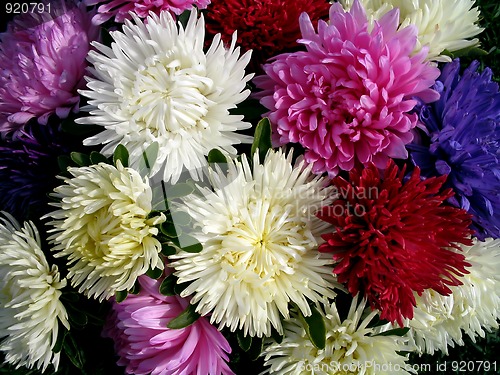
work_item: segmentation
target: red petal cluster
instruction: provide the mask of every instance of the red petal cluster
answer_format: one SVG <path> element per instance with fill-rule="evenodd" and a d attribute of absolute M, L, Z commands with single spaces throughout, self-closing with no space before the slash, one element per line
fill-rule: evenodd
<path fill-rule="evenodd" d="M 346 284 L 350 293 L 355 296 L 359 291 L 365 295 L 372 307 L 381 310 L 381 318 L 403 325 L 403 318 L 412 318 L 415 304 L 414 292 L 420 293 L 430 288 L 444 295 L 451 294 L 449 286 L 462 284 L 457 278 L 467 272 L 465 258 L 460 252 L 460 244 L 472 245 L 470 228 L 471 217 L 465 210 L 445 205 L 445 201 L 453 195 L 452 189 L 440 190 L 447 176 L 422 180 L 417 167 L 406 181 L 405 168 L 399 169 L 392 160 L 383 174 L 371 163 L 366 169 L 356 168 L 349 173 L 349 181 L 337 176 L 333 181 L 339 195 L 338 199 L 330 206 L 323 209 L 318 216 L 335 227 L 335 232 L 322 236 L 325 241 L 318 249 L 322 252 L 331 252 L 338 262 L 334 269 L 339 281 Z"/>
<path fill-rule="evenodd" d="M 207 33 L 213 35 L 220 33 L 224 42 L 230 44 L 233 32 L 237 30 L 237 43 L 244 51 L 252 49 L 252 65 L 248 68 L 256 71 L 260 68 L 260 64 L 278 53 L 297 46 L 297 39 L 301 38 L 301 34 L 298 21 L 301 13 L 306 11 L 316 27 L 318 19 L 327 18 L 331 4 L 325 0 L 212 0 L 205 15 Z"/>

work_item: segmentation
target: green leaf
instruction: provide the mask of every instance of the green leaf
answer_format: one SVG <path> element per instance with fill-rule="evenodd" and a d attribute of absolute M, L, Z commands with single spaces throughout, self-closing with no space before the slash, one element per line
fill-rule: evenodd
<path fill-rule="evenodd" d="M 409 327 L 406 327 L 402 328 L 397 328 L 382 332 L 374 336 L 389 336 L 393 335 L 398 336 L 404 336 L 410 329 Z"/>
<path fill-rule="evenodd" d="M 183 234 L 177 238 L 173 238 L 172 241 L 175 245 L 179 247 L 184 251 L 191 253 L 198 253 L 202 251 L 203 247 L 198 241 L 197 239 L 192 236 L 185 234 Z"/>
<path fill-rule="evenodd" d="M 167 243 L 162 243 L 161 246 L 161 252 L 164 256 L 168 256 L 173 255 L 177 253 L 177 249 Z"/>
<path fill-rule="evenodd" d="M 455 51 L 451 52 L 447 50 L 444 50 L 441 54 L 451 57 L 452 59 L 457 58 L 459 58 L 467 56 L 475 58 L 477 58 L 488 55 L 488 52 L 476 46 L 471 46 Z"/>
<path fill-rule="evenodd" d="M 160 293 L 165 296 L 171 296 L 176 295 L 175 290 L 175 286 L 177 282 L 178 278 L 172 274 L 171 274 L 165 278 L 160 285 L 159 290 Z"/>
<path fill-rule="evenodd" d="M 128 151 L 125 146 L 124 146 L 120 144 L 115 148 L 115 150 L 113 154 L 113 162 L 116 166 L 117 161 L 120 160 L 121 164 L 125 167 L 129 167 L 129 155 Z"/>
<path fill-rule="evenodd" d="M 277 330 L 273 327 L 271 327 L 271 335 L 274 340 L 280 345 L 283 340 L 284 336 L 279 334 Z"/>
<path fill-rule="evenodd" d="M 105 156 L 98 152 L 94 151 L 92 151 L 90 155 L 90 160 L 92 164 L 105 163 L 109 164 L 109 160 Z"/>
<path fill-rule="evenodd" d="M 256 127 L 254 136 L 254 140 L 251 147 L 251 154 L 253 155 L 258 149 L 259 153 L 259 159 L 262 163 L 266 155 L 268 150 L 272 148 L 271 137 L 271 126 L 269 120 L 265 118 L 258 122 Z"/>
<path fill-rule="evenodd" d="M 128 295 L 128 291 L 124 290 L 122 291 L 117 291 L 115 294 L 115 299 L 117 303 L 123 302 L 127 297 Z"/>
<path fill-rule="evenodd" d="M 191 11 L 190 10 L 186 10 L 178 16 L 178 23 L 180 23 L 184 29 L 186 28 L 190 15 Z"/>
<path fill-rule="evenodd" d="M 201 315 L 195 311 L 196 307 L 197 306 L 189 304 L 185 310 L 175 318 L 170 321 L 167 325 L 167 328 L 174 329 L 179 329 L 184 328 L 190 325 L 196 321 Z"/>
<path fill-rule="evenodd" d="M 165 235 L 170 238 L 174 238 L 177 237 L 177 233 L 175 225 L 172 223 L 167 221 L 160 224 L 160 231 Z"/>
<path fill-rule="evenodd" d="M 324 349 L 326 345 L 326 328 L 325 323 L 323 317 L 319 311 L 313 306 L 311 306 L 312 315 L 305 317 L 299 309 L 299 317 L 303 324 L 307 334 L 313 345 L 319 349 Z"/>
<path fill-rule="evenodd" d="M 190 245 L 182 248 L 183 251 L 190 253 L 198 253 L 202 251 L 203 250 L 203 246 L 199 243 L 195 243 L 195 244 Z"/>
<path fill-rule="evenodd" d="M 62 350 L 64 341 L 68 332 L 68 330 L 59 322 L 58 336 L 56 342 L 53 347 L 52 350 L 53 353 L 58 353 Z"/>
<path fill-rule="evenodd" d="M 184 197 L 194 192 L 194 186 L 190 184 L 186 183 L 178 183 L 166 189 L 166 199 L 171 200 L 175 199 L 176 198 Z"/>
<path fill-rule="evenodd" d="M 88 323 L 88 319 L 86 314 L 72 305 L 68 305 L 67 312 L 68 310 L 68 316 L 71 323 L 75 325 L 80 327 L 84 327 Z"/>
<path fill-rule="evenodd" d="M 226 157 L 220 150 L 216 149 L 212 149 L 208 154 L 208 163 L 227 163 L 227 159 Z"/>
<path fill-rule="evenodd" d="M 379 315 L 375 315 L 368 325 L 367 324 L 367 328 L 375 328 L 389 323 L 390 322 L 384 319 L 380 319 Z"/>
<path fill-rule="evenodd" d="M 72 303 L 78 302 L 80 298 L 80 294 L 76 293 L 78 292 L 70 291 L 64 291 L 61 296 L 60 299 L 64 302 L 69 304 Z"/>
<path fill-rule="evenodd" d="M 57 160 L 60 171 L 64 173 L 67 172 L 68 167 L 70 167 L 74 166 L 74 163 L 70 157 L 66 155 L 62 155 L 57 158 Z"/>
<path fill-rule="evenodd" d="M 71 152 L 70 154 L 71 160 L 81 167 L 83 166 L 87 166 L 91 165 L 91 161 L 89 156 L 85 154 L 77 152 Z"/>
<path fill-rule="evenodd" d="M 264 342 L 263 338 L 255 337 L 253 337 L 252 340 L 251 346 L 247 352 L 251 360 L 257 360 L 263 350 Z"/>
<path fill-rule="evenodd" d="M 240 347 L 243 351 L 247 352 L 250 350 L 252 343 L 252 336 L 249 335 L 247 336 L 244 335 L 243 331 L 238 331 L 237 334 L 237 340 Z"/>
<path fill-rule="evenodd" d="M 190 224 L 192 219 L 191 220 L 191 216 L 187 213 L 183 211 L 173 211 L 171 212 L 172 222 L 173 222 L 178 226 L 185 226 Z"/>
<path fill-rule="evenodd" d="M 149 269 L 146 273 L 146 275 L 153 279 L 159 279 L 163 274 L 163 270 L 158 268 L 153 268 L 155 269 Z"/>
<path fill-rule="evenodd" d="M 133 287 L 129 292 L 129 294 L 131 294 L 136 295 L 140 293 L 141 287 L 139 282 L 137 281 L 136 281 Z"/>
<path fill-rule="evenodd" d="M 158 142 L 154 142 L 148 146 L 145 150 L 142 155 L 143 157 L 140 159 L 139 164 L 139 170 L 141 171 L 150 170 L 155 163 L 156 161 L 159 150 L 159 146 Z"/>
<path fill-rule="evenodd" d="M 72 363 L 76 367 L 81 370 L 83 369 L 85 360 L 84 359 L 84 353 L 80 349 L 71 334 L 68 334 L 65 339 L 63 343 L 63 348 L 65 353 Z"/>
<path fill-rule="evenodd" d="M 152 219 L 150 218 L 161 216 L 162 212 L 158 210 L 153 210 L 151 211 L 147 214 L 146 219 Z"/>
<path fill-rule="evenodd" d="M 179 283 L 175 284 L 174 289 L 174 291 L 175 295 L 179 295 L 186 289 L 189 284 L 190 283 L 185 282 L 183 283 Z"/>

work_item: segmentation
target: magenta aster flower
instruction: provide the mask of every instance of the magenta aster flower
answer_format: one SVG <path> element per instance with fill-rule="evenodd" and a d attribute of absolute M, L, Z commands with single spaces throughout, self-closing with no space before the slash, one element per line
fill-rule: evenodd
<path fill-rule="evenodd" d="M 439 75 L 439 70 L 425 61 L 427 48 L 412 56 L 417 38 L 417 29 L 412 25 L 398 31 L 399 19 L 399 9 L 391 10 L 370 28 L 365 11 L 357 0 L 349 12 L 344 11 L 340 4 L 336 3 L 331 6 L 329 23 L 319 20 L 317 33 L 307 14 L 301 14 L 300 22 L 302 37 L 299 41 L 307 50 L 278 55 L 271 63 L 264 65 L 265 75 L 255 78 L 254 82 L 262 91 L 259 95 L 262 104 L 269 109 L 268 116 L 274 128 L 274 145 L 282 145 L 290 142 L 299 143 L 306 149 L 305 156 L 307 161 L 314 164 L 314 172 L 328 171 L 330 175 L 336 175 L 339 170 L 351 170 L 356 163 L 368 164 L 372 162 L 381 168 L 385 167 L 389 158 L 407 158 L 405 145 L 412 140 L 411 130 L 417 125 L 418 115 L 409 113 L 417 103 L 414 97 L 418 97 L 425 102 L 437 100 L 440 96 L 430 87 Z"/>
<path fill-rule="evenodd" d="M 181 313 L 189 304 L 188 300 L 175 296 L 163 296 L 158 292 L 161 280 L 154 280 L 144 275 L 138 278 L 142 291 L 137 295 L 129 295 L 126 300 L 120 303 L 113 302 L 112 311 L 104 330 L 104 335 L 113 339 L 115 343 L 115 349 L 120 358 L 117 365 L 126 366 L 126 372 L 130 374 L 143 375 L 169 375 L 173 374 L 180 375 L 199 374 L 210 375 L 233 374 L 227 363 L 231 347 L 225 338 L 209 321 L 202 317 L 189 326 L 181 329 L 167 329 L 167 324 Z"/>
<path fill-rule="evenodd" d="M 97 9 L 98 14 L 95 18 L 95 22 L 100 23 L 107 21 L 114 16 L 115 22 L 124 22 L 125 19 L 131 19 L 130 12 L 135 12 L 140 18 L 146 18 L 151 11 L 159 15 L 161 11 L 167 11 L 173 14 L 179 15 L 184 11 L 190 9 L 194 6 L 204 10 L 210 2 L 210 0 L 84 0 L 84 3 L 89 6 L 100 5 Z"/>
<path fill-rule="evenodd" d="M 85 7 L 70 1 L 61 0 L 50 3 L 50 13 L 26 13 L 17 17 L 10 23 L 6 32 L 0 35 L 0 134 L 19 129 L 32 118 L 37 117 L 40 124 L 46 124 L 50 115 L 54 113 L 63 118 L 67 116 L 71 110 L 76 108 L 79 102 L 78 88 L 85 88 L 84 75 L 87 66 L 86 57 L 90 47 L 90 42 L 98 38 L 98 28 L 90 23 L 92 14 L 86 12 Z"/>

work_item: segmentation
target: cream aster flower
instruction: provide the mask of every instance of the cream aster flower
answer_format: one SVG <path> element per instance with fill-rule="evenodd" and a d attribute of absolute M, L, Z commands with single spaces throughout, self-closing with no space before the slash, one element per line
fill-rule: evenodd
<path fill-rule="evenodd" d="M 398 351 L 406 351 L 408 347 L 406 342 L 407 338 L 393 335 L 377 336 L 377 329 L 367 327 L 374 317 L 378 314 L 378 310 L 365 309 L 367 301 L 363 300 L 358 306 L 358 297 L 354 297 L 346 320 L 341 320 L 335 304 L 325 304 L 319 310 L 325 318 L 326 332 L 326 345 L 324 349 L 317 349 L 309 339 L 299 319 L 294 317 L 284 323 L 285 333 L 281 343 L 274 343 L 265 348 L 262 354 L 267 368 L 265 373 L 281 375 L 303 375 L 308 374 L 321 375 L 344 374 L 406 374 L 413 369 L 406 362 L 408 358 L 398 354 Z"/>
<path fill-rule="evenodd" d="M 52 348 L 57 341 L 59 321 L 68 329 L 70 329 L 66 310 L 60 300 L 61 290 L 66 284 L 66 279 L 61 280 L 58 269 L 55 265 L 50 267 L 41 249 L 41 243 L 38 231 L 32 222 L 26 222 L 23 227 L 9 214 L 3 213 L 4 217 L 0 217 L 0 338 L 3 337 L 0 343 L 0 351 L 4 352 L 6 362 L 16 365 L 39 369 L 44 371 L 51 363 L 57 370 L 60 354 L 52 352 Z"/>
<path fill-rule="evenodd" d="M 164 215 L 148 218 L 151 208 L 152 191 L 147 182 L 133 169 L 123 167 L 119 160 L 117 166 L 101 163 L 87 167 L 69 168 L 72 178 L 64 179 L 65 183 L 55 189 L 54 196 L 62 201 L 53 205 L 60 208 L 46 216 L 54 218 L 49 224 L 55 227 L 48 232 L 56 232 L 49 237 L 57 257 L 68 256 L 69 278 L 73 287 L 79 286 L 79 291 L 102 300 L 113 296 L 116 292 L 132 289 L 137 278 L 151 268 L 163 268 L 163 263 L 159 253 L 161 249 L 159 241 L 153 237 L 159 231 L 153 226 L 166 220 Z"/>
<path fill-rule="evenodd" d="M 455 344 L 464 345 L 462 337 L 464 332 L 475 342 L 476 336 L 485 337 L 485 330 L 491 331 L 499 328 L 498 320 L 500 316 L 500 276 L 497 272 L 500 268 L 500 239 L 489 239 L 484 242 L 476 240 L 474 246 L 463 246 L 463 252 L 471 267 L 467 267 L 470 273 L 460 278 L 464 285 L 451 287 L 452 293 L 447 297 L 431 291 L 426 291 L 420 296 L 416 296 L 416 305 L 414 318 L 406 323 L 411 328 L 409 334 L 417 348 L 417 352 L 432 354 L 436 351 L 441 351 L 448 355 L 448 346 L 454 347 Z"/>
<path fill-rule="evenodd" d="M 453 52 L 466 48 L 477 46 L 479 42 L 478 38 L 470 39 L 484 30 L 478 26 L 480 13 L 479 8 L 473 7 L 476 0 L 359 0 L 366 10 L 367 14 L 371 20 L 378 20 L 389 11 L 394 8 L 400 8 L 400 29 L 412 24 L 418 27 L 418 38 L 415 52 L 419 51 L 424 46 L 429 46 L 428 60 L 439 61 L 451 61 L 449 56 L 442 55 L 444 49 Z M 349 9 L 356 0 L 339 0 L 345 9 Z"/>
<path fill-rule="evenodd" d="M 251 141 L 251 137 L 237 134 L 236 131 L 249 128 L 251 124 L 242 121 L 243 116 L 229 114 L 229 110 L 247 98 L 250 92 L 245 86 L 252 76 L 246 75 L 244 70 L 250 59 L 250 51 L 239 57 L 239 48 L 235 48 L 236 35 L 228 50 L 224 47 L 219 34 L 215 37 L 208 51 L 204 53 L 204 40 L 205 26 L 203 16 L 197 20 L 197 11 L 193 9 L 185 29 L 181 26 L 177 27 L 173 18 L 167 11 L 158 15 L 150 14 L 145 23 L 133 14 L 134 23 L 126 21 L 122 31 L 111 32 L 114 42 L 110 48 L 98 43 L 93 43 L 97 51 L 89 52 L 89 60 L 95 68 L 91 70 L 95 78 L 87 78 L 89 90 L 81 91 L 89 100 L 90 117 L 80 119 L 79 123 L 102 125 L 106 130 L 86 140 L 85 145 L 105 144 L 102 153 L 109 156 L 120 142 L 130 151 L 131 166 L 135 167 L 140 162 L 144 149 L 155 141 L 159 144 L 159 151 L 156 163 L 151 166 L 151 176 L 160 172 L 163 179 L 175 183 L 184 169 L 188 170 L 193 178 L 197 179 L 200 169 L 206 165 L 205 157 L 212 148 L 219 148 L 235 156 L 237 150 L 231 145 Z"/>
<path fill-rule="evenodd" d="M 192 295 L 191 303 L 197 304 L 197 311 L 203 315 L 210 314 L 211 322 L 233 330 L 242 329 L 246 335 L 256 336 L 271 335 L 271 324 L 278 332 L 282 332 L 280 315 L 289 318 L 289 303 L 295 303 L 306 317 L 312 314 L 307 300 L 316 301 L 324 296 L 334 297 L 333 287 L 337 285 L 332 274 L 331 261 L 317 251 L 320 235 L 329 227 L 313 214 L 322 206 L 331 202 L 329 195 L 331 190 L 324 179 L 313 175 L 310 166 L 304 167 L 304 161 L 292 166 L 292 152 L 287 156 L 281 151 L 269 151 L 262 165 L 256 152 L 252 169 L 245 157 L 241 162 L 229 162 L 227 175 L 220 170 L 212 171 L 210 179 L 215 191 L 211 192 L 208 188 L 200 188 L 205 197 L 192 197 L 185 200 L 185 211 L 192 217 L 194 225 L 193 234 L 204 247 L 200 253 L 179 252 L 170 258 L 174 261 L 169 265 L 174 268 L 180 283 L 190 282 L 189 286 L 181 293 L 182 297 Z"/>

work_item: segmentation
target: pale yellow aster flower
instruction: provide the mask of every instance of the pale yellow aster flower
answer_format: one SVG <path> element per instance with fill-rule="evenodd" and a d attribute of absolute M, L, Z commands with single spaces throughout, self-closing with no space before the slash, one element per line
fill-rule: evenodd
<path fill-rule="evenodd" d="M 410 25 L 415 25 L 418 29 L 418 38 L 415 52 L 420 51 L 423 46 L 428 46 L 429 50 L 427 59 L 434 61 L 451 61 L 449 56 L 443 55 L 443 51 L 455 52 L 470 47 L 478 46 L 479 40 L 475 38 L 483 29 L 478 26 L 480 10 L 474 6 L 475 0 L 359 0 L 366 10 L 371 22 L 378 20 L 389 11 L 395 8 L 399 8 L 400 16 L 400 29 Z M 339 0 L 345 9 L 349 9 L 356 0 Z"/>
<path fill-rule="evenodd" d="M 256 152 L 251 167 L 246 157 L 241 161 L 229 161 L 227 174 L 219 170 L 211 170 L 210 180 L 215 191 L 205 188 L 200 189 L 205 196 L 186 198 L 184 210 L 193 218 L 193 234 L 204 247 L 198 254 L 181 251 L 171 257 L 171 266 L 180 283 L 191 282 L 180 296 L 192 295 L 191 303 L 197 303 L 197 311 L 204 315 L 209 314 L 211 322 L 231 330 L 242 329 L 247 336 L 270 336 L 272 326 L 280 333 L 282 329 L 280 315 L 288 319 L 290 302 L 296 304 L 304 315 L 310 315 L 311 311 L 307 300 L 316 301 L 325 296 L 334 297 L 333 287 L 337 285 L 332 274 L 331 258 L 317 251 L 318 244 L 322 241 L 321 236 L 329 227 L 315 216 L 316 211 L 331 201 L 331 189 L 325 179 L 315 176 L 303 161 L 292 165 L 292 152 L 287 156 L 281 151 L 269 151 L 262 165 Z"/>
<path fill-rule="evenodd" d="M 143 180 L 137 171 L 125 167 L 117 160 L 117 166 L 101 163 L 87 167 L 68 168 L 72 177 L 64 180 L 64 184 L 55 189 L 54 197 L 59 199 L 60 203 L 53 204 L 60 208 L 46 216 L 55 219 L 48 224 L 54 227 L 49 233 L 53 233 L 49 239 L 56 257 L 68 256 L 69 276 L 72 285 L 87 295 L 102 299 L 111 297 L 118 291 L 124 291 L 132 289 L 137 278 L 151 268 L 163 268 L 163 263 L 159 253 L 161 249 L 159 241 L 153 237 L 159 232 L 155 225 L 165 221 L 165 215 L 161 215 L 150 218 L 152 192 L 147 180 Z"/>
<path fill-rule="evenodd" d="M 451 287 L 452 293 L 448 296 L 444 296 L 429 290 L 416 297 L 417 304 L 414 310 L 414 318 L 406 323 L 411 329 L 409 333 L 417 348 L 417 352 L 433 354 L 436 350 L 448 354 L 448 346 L 454 347 L 455 344 L 464 345 L 463 336 L 465 332 L 474 342 L 477 336 L 485 337 L 485 331 L 491 331 L 499 328 L 498 320 L 500 316 L 500 276 L 498 272 L 500 268 L 500 239 L 490 239 L 483 242 L 476 240 L 474 246 L 463 246 L 463 251 L 467 261 L 472 265 L 467 268 L 470 273 L 460 277 L 463 285 Z"/>
<path fill-rule="evenodd" d="M 311 375 L 358 374 L 362 375 L 381 374 L 407 374 L 413 371 L 411 366 L 406 362 L 408 358 L 397 353 L 408 350 L 407 338 L 394 335 L 378 336 L 378 329 L 368 327 L 379 311 L 366 308 L 366 301 L 362 300 L 358 306 L 358 296 L 352 302 L 348 315 L 345 320 L 341 320 L 335 303 L 327 303 L 320 306 L 319 310 L 324 317 L 326 328 L 326 345 L 324 349 L 318 349 L 310 340 L 300 320 L 295 316 L 284 323 L 285 333 L 281 343 L 275 342 L 266 347 L 263 353 L 266 369 L 265 373 L 280 375 Z"/>
<path fill-rule="evenodd" d="M 0 220 L 0 349 L 5 355 L 5 361 L 18 367 L 24 366 L 45 371 L 51 363 L 57 370 L 60 357 L 60 353 L 53 353 L 52 349 L 56 342 L 60 322 L 68 329 L 70 328 L 66 310 L 60 300 L 61 290 L 66 284 L 66 279 L 61 280 L 57 266 L 50 267 L 41 249 L 41 241 L 37 230 L 33 223 L 27 221 L 22 228 L 10 214 L 4 213 Z"/>

